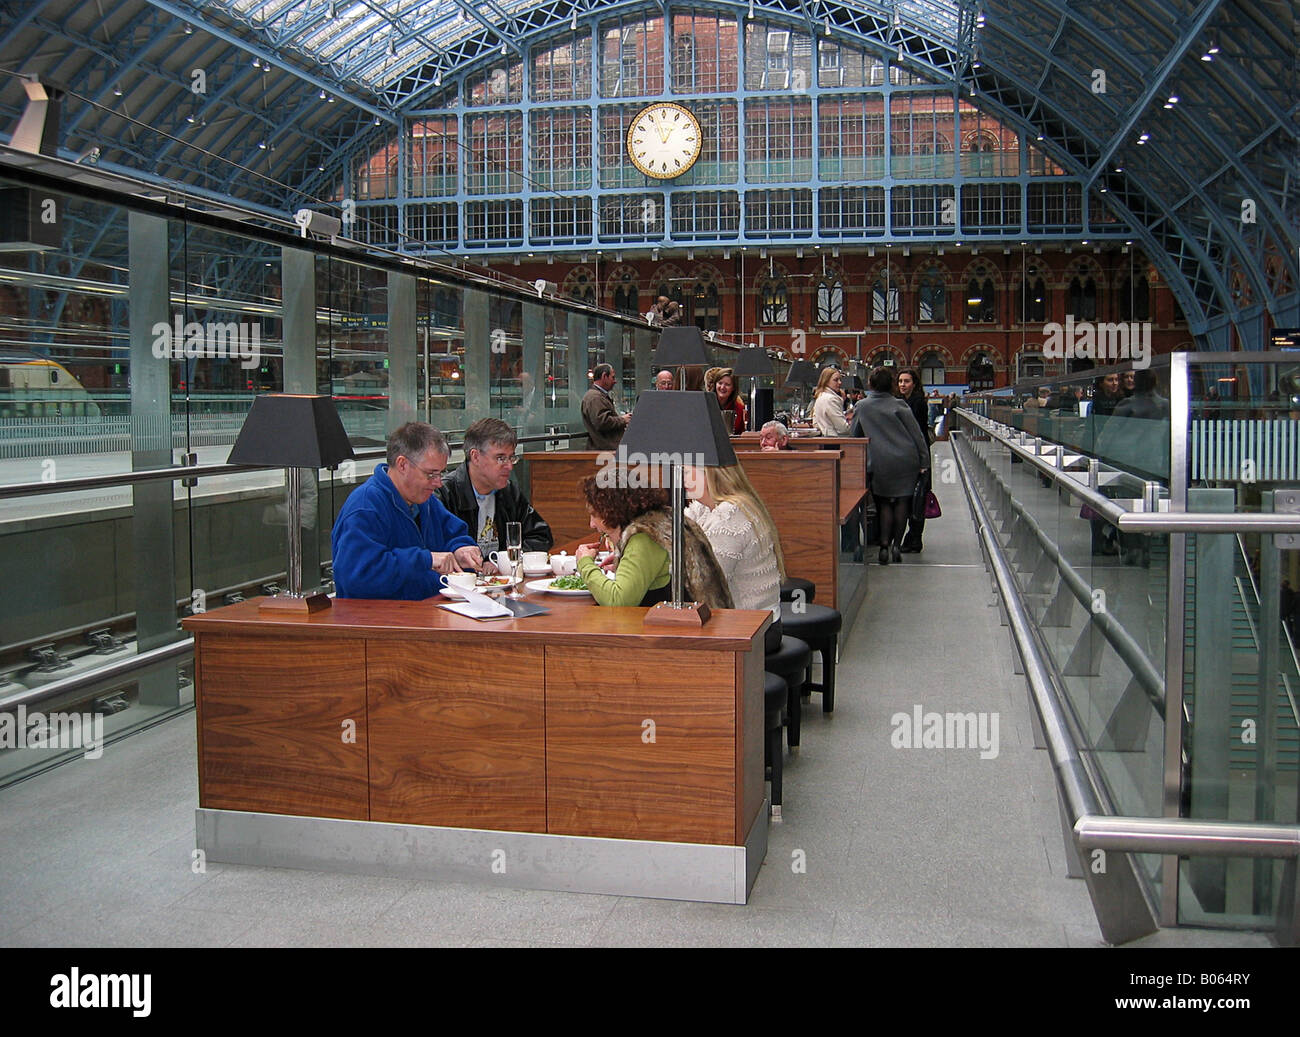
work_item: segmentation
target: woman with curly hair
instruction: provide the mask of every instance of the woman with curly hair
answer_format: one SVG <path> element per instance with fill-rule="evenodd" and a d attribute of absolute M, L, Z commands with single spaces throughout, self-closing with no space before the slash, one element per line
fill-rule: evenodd
<path fill-rule="evenodd" d="M 724 415 L 724 425 L 728 426 L 728 434 L 739 435 L 746 430 L 746 409 L 737 388 L 733 369 L 727 367 L 711 368 L 706 374 L 705 387 L 707 391 L 713 392 Z M 726 412 L 731 412 L 732 417 L 728 421 Z"/>
<path fill-rule="evenodd" d="M 844 401 L 841 388 L 843 381 L 842 372 L 833 367 L 827 367 L 822 369 L 814 396 L 812 420 L 820 435 L 830 437 L 848 436 L 849 426 L 844 414 Z"/>
<path fill-rule="evenodd" d="M 578 571 L 598 604 L 612 606 L 646 606 L 671 599 L 671 546 L 672 524 L 668 491 L 662 489 L 602 486 L 599 478 L 591 475 L 580 484 L 592 526 L 619 555 L 612 580 L 596 562 L 599 546 L 595 543 L 581 545 L 576 552 Z M 733 608 L 732 599 L 725 577 L 706 537 L 695 523 L 688 518 L 684 520 L 683 563 L 683 586 L 686 599 L 706 603 L 712 608 Z"/>

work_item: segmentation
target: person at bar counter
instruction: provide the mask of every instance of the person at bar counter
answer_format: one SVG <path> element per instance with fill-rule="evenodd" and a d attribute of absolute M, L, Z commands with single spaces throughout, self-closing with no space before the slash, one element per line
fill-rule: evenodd
<path fill-rule="evenodd" d="M 789 429 L 782 423 L 774 420 L 766 423 L 761 427 L 759 442 L 762 451 L 778 451 L 795 449 L 790 443 Z"/>
<path fill-rule="evenodd" d="M 736 608 L 772 611 L 775 622 L 781 620 L 780 589 L 785 576 L 783 555 L 778 532 L 769 512 L 741 466 L 737 465 L 694 468 L 688 475 L 685 484 L 693 488 L 685 516 L 696 523 L 707 537 L 727 581 Z"/>
<path fill-rule="evenodd" d="M 612 395 L 616 379 L 611 365 L 603 363 L 596 365 L 592 372 L 593 383 L 581 401 L 582 416 L 592 450 L 616 450 L 630 420 L 630 415 L 619 414 Z"/>
<path fill-rule="evenodd" d="M 451 513 L 465 522 L 484 556 L 495 550 L 506 551 L 505 531 L 507 522 L 521 522 L 524 551 L 548 551 L 554 545 L 554 537 L 549 526 L 511 479 L 516 459 L 517 435 L 510 426 L 498 418 L 483 418 L 471 424 L 464 434 L 465 463 L 445 477 L 436 492 L 439 500 Z"/>
<path fill-rule="evenodd" d="M 609 606 L 648 606 L 671 599 L 671 554 L 672 519 L 667 489 L 601 486 L 597 475 L 584 479 L 580 487 L 591 520 L 590 525 L 619 556 L 612 580 L 596 562 L 599 543 L 582 544 L 576 550 L 577 570 L 598 604 Z M 704 533 L 688 518 L 683 518 L 683 592 L 687 601 L 700 601 L 714 608 L 732 608 L 732 597 L 723 572 Z"/>
<path fill-rule="evenodd" d="M 827 367 L 821 371 L 814 397 L 812 421 L 820 435 L 830 437 L 848 436 L 849 426 L 844 414 L 844 402 L 842 394 L 842 374 L 837 368 Z"/>
<path fill-rule="evenodd" d="M 485 562 L 465 522 L 453 515 L 433 496 L 449 460 L 449 446 L 440 431 L 423 422 L 408 422 L 394 431 L 387 441 L 387 463 L 376 466 L 373 476 L 350 494 L 338 514 L 331 536 L 334 577 L 338 598 L 422 600 L 440 593 L 438 574 L 481 569 Z"/>
<path fill-rule="evenodd" d="M 730 435 L 738 435 L 744 432 L 746 427 L 746 409 L 737 389 L 733 369 L 728 367 L 717 367 L 706 372 L 705 387 L 707 391 L 713 392 L 723 413 L 724 425 Z"/>
<path fill-rule="evenodd" d="M 655 389 L 661 391 L 672 391 L 675 387 L 675 378 L 672 371 L 665 369 L 658 372 L 655 381 Z"/>

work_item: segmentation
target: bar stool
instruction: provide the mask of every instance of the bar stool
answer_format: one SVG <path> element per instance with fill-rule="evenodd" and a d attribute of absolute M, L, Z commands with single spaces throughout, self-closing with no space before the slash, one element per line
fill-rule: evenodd
<path fill-rule="evenodd" d="M 801 698 L 806 673 L 811 664 L 811 650 L 805 642 L 782 633 L 778 648 L 765 654 L 765 671 L 773 673 L 783 678 L 788 685 L 787 704 L 787 742 L 791 749 L 798 748 L 800 741 Z"/>
<path fill-rule="evenodd" d="M 803 601 L 812 602 L 815 597 L 816 586 L 814 582 L 800 577 L 788 576 L 781 585 L 780 596 L 781 602 L 791 602 L 795 600 L 794 595 L 797 590 L 803 590 Z"/>
<path fill-rule="evenodd" d="M 787 636 L 797 637 L 813 651 L 820 652 L 822 663 L 822 679 L 820 683 L 811 681 L 811 651 L 808 674 L 802 686 L 805 692 L 820 692 L 822 696 L 823 713 L 830 713 L 834 710 L 835 672 L 838 638 L 842 625 L 842 617 L 839 611 L 830 607 L 813 604 L 804 604 L 796 612 L 793 603 L 782 602 L 781 607 L 783 632 L 788 632 Z M 779 672 L 769 662 L 766 668 Z"/>
<path fill-rule="evenodd" d="M 786 707 L 789 691 L 785 679 L 773 673 L 764 672 L 766 738 L 765 751 L 766 763 L 771 772 L 771 817 L 778 820 L 781 816 L 783 777 L 782 717 Z"/>

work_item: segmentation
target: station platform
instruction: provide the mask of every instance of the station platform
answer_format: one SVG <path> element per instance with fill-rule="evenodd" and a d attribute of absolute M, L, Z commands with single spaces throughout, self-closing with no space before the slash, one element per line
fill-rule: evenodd
<path fill-rule="evenodd" d="M 1033 741 L 1024 679 L 1013 672 L 1008 638 L 998 619 L 969 512 L 957 486 L 938 486 L 944 517 L 927 523 L 924 552 L 887 567 L 869 563 L 867 597 L 852 631 L 843 636 L 835 713 L 823 715 L 817 698 L 804 710 L 801 748 L 786 757 L 783 820 L 770 826 L 767 856 L 746 906 L 730 906 L 424 881 L 373 878 L 210 863 L 197 872 L 192 859 L 197 798 L 195 719 L 191 712 L 107 747 L 101 759 L 76 761 L 0 792 L 0 943 L 7 946 L 174 947 L 323 946 L 1102 947 L 1102 939 L 1084 883 L 1068 877 L 1051 767 Z M 916 711 L 985 714 L 998 738 L 985 748 L 908 748 L 895 745 L 896 716 Z M 1187 947 L 1270 947 L 1267 935 L 1170 928 L 1128 946 Z M 935 444 L 936 467 L 949 445 Z"/>

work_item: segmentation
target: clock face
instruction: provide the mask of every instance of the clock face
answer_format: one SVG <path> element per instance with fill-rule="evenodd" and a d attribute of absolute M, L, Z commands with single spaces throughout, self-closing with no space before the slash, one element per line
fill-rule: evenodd
<path fill-rule="evenodd" d="M 700 123 L 690 111 L 676 103 L 660 102 L 648 106 L 635 117 L 627 137 L 628 154 L 635 167 L 647 176 L 658 179 L 670 179 L 685 173 L 697 161 L 702 149 L 702 134 Z"/>

